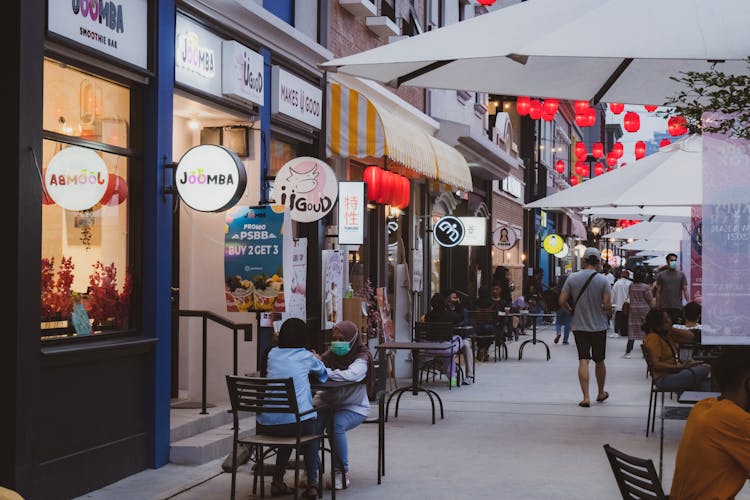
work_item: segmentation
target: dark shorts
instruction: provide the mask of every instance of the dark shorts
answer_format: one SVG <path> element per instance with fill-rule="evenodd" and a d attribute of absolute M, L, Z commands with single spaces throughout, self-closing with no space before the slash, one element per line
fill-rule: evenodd
<path fill-rule="evenodd" d="M 606 352 L 606 331 L 593 332 L 581 331 L 573 331 L 578 352 L 579 360 L 586 360 L 591 359 L 595 362 L 599 362 L 604 361 Z"/>

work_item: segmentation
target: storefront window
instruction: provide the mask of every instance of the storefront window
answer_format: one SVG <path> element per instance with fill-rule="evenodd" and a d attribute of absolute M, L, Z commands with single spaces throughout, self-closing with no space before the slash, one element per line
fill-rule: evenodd
<path fill-rule="evenodd" d="M 129 193 L 132 159 L 125 149 L 129 147 L 130 89 L 47 59 L 44 68 L 44 134 L 41 175 L 45 180 L 42 220 L 42 261 L 41 330 L 43 339 L 80 336 L 123 330 L 131 327 L 131 265 L 129 247 L 131 232 Z M 103 193 L 91 202 L 72 208 L 76 203 L 51 194 L 60 182 L 75 177 L 59 175 L 50 180 L 46 172 L 53 158 L 70 148 L 89 154 L 101 168 L 101 173 L 96 175 Z M 85 139 L 92 142 L 69 144 L 57 134 Z M 83 196 L 84 186 L 75 186 L 68 180 L 71 189 L 80 188 Z"/>

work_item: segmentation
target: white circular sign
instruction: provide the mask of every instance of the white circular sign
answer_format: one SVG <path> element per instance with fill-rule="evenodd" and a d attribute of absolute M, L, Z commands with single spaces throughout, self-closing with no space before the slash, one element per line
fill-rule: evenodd
<path fill-rule="evenodd" d="M 441 246 L 450 248 L 458 245 L 463 241 L 465 234 L 465 228 L 463 223 L 458 217 L 447 215 L 440 218 L 435 224 L 433 231 L 433 235 L 436 240 Z"/>
<path fill-rule="evenodd" d="M 245 168 L 238 156 L 227 148 L 217 145 L 201 145 L 192 148 L 185 153 L 180 160 L 175 170 L 175 185 L 179 195 L 186 204 L 195 210 L 203 212 L 219 212 L 227 210 L 236 204 L 240 199 L 245 190 L 247 177 Z"/>
<path fill-rule="evenodd" d="M 283 204 L 289 208 L 292 220 L 299 222 L 311 222 L 321 219 L 331 210 L 338 196 L 338 182 L 334 172 L 324 161 L 311 157 L 300 157 L 291 160 L 282 166 L 276 176 L 271 197 L 277 203 Z"/>
<path fill-rule="evenodd" d="M 583 244 L 579 244 L 574 247 L 574 252 L 577 257 L 582 258 L 584 254 L 587 247 Z"/>
<path fill-rule="evenodd" d="M 517 235 L 513 229 L 505 225 L 501 225 L 494 230 L 493 235 L 493 245 L 499 249 L 506 251 L 512 248 L 517 242 Z"/>
<path fill-rule="evenodd" d="M 48 164 L 45 174 L 45 184 L 48 194 L 56 204 L 67 210 L 87 210 L 97 205 L 102 198 L 107 188 L 109 177 L 106 165 L 102 158 L 93 150 L 77 146 L 70 146 L 55 154 Z"/>
<path fill-rule="evenodd" d="M 558 252 L 559 253 L 554 254 L 556 258 L 562 259 L 568 256 L 570 250 L 568 245 L 564 241 L 562 249 Z"/>

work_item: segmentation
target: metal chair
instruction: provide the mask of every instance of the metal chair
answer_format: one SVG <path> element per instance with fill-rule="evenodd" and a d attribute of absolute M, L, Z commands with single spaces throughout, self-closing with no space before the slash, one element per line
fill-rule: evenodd
<path fill-rule="evenodd" d="M 379 484 L 381 484 L 381 479 L 385 474 L 385 420 L 386 422 L 385 408 L 386 396 L 388 395 L 388 391 L 384 390 L 380 390 L 377 395 L 378 410 L 377 417 L 373 416 L 368 417 L 363 423 L 368 424 L 378 424 L 378 456 L 377 479 Z"/>
<path fill-rule="evenodd" d="M 655 420 L 657 409 L 658 395 L 661 394 L 661 401 L 662 413 L 664 408 L 664 397 L 665 393 L 670 393 L 670 399 L 671 397 L 672 391 L 660 389 L 655 385 L 651 363 L 645 346 L 641 344 L 642 353 L 647 365 L 647 374 L 650 378 L 650 396 L 648 412 L 647 416 L 646 437 L 649 437 L 649 429 L 652 434 L 655 429 Z"/>
<path fill-rule="evenodd" d="M 458 343 L 454 338 L 454 332 L 455 324 L 448 322 L 415 322 L 414 335 L 415 342 L 450 342 L 450 346 L 445 349 L 450 349 L 448 353 L 438 353 L 425 351 L 425 359 L 419 368 L 420 372 L 420 383 L 423 373 L 428 379 L 430 374 L 433 374 L 433 381 L 435 377 L 443 374 L 442 367 L 445 360 L 452 358 L 455 360 L 458 353 Z M 449 363 L 450 367 L 448 378 L 449 391 L 452 387 L 452 381 L 455 374 L 459 387 L 464 376 L 460 360 L 460 356 L 457 357 L 458 361 Z M 456 367 L 456 374 L 453 373 L 454 364 Z"/>
<path fill-rule="evenodd" d="M 474 328 L 476 340 L 486 339 L 491 341 L 490 345 L 494 345 L 494 360 L 503 359 L 508 359 L 508 354 L 505 334 L 503 327 L 499 320 L 498 312 L 494 310 L 470 310 L 468 313 L 468 321 Z M 489 332 L 484 334 L 480 332 Z"/>
<path fill-rule="evenodd" d="M 652 460 L 640 458 L 628 455 L 605 443 L 604 448 L 622 496 L 623 500 L 641 499 L 662 500 L 668 498 L 663 489 Z"/>
<path fill-rule="evenodd" d="M 277 449 L 281 447 L 292 447 L 295 451 L 295 466 L 294 499 L 299 497 L 299 471 L 301 446 L 319 439 L 321 454 L 321 466 L 319 470 L 318 485 L 322 486 L 324 450 L 322 433 L 302 434 L 301 430 L 302 416 L 319 411 L 321 407 L 299 412 L 293 379 L 273 379 L 258 377 L 244 377 L 228 375 L 226 377 L 233 419 L 231 498 L 235 498 L 237 462 L 237 449 L 239 444 L 248 445 L 257 463 L 253 472 L 253 493 L 255 493 L 259 476 L 263 473 L 265 457 L 267 453 L 264 449 Z M 286 437 L 264 434 L 257 434 L 240 438 L 239 433 L 239 412 L 268 413 L 282 413 L 294 415 L 297 428 L 296 436 Z M 331 474 L 334 470 L 335 456 L 331 452 Z M 264 482 L 261 478 L 261 497 L 264 497 Z M 335 488 L 331 495 L 335 500 Z"/>

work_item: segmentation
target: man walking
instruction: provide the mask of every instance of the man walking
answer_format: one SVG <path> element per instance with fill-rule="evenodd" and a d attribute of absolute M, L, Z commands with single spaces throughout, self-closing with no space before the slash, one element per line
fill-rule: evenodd
<path fill-rule="evenodd" d="M 627 269 L 623 269 L 619 278 L 614 284 L 612 288 L 611 297 L 612 305 L 614 313 L 614 332 L 610 337 L 616 338 L 622 336 L 627 336 L 628 318 L 627 312 L 623 310 L 623 305 L 628 301 L 630 285 L 632 284 L 630 277 L 630 273 Z"/>
<path fill-rule="evenodd" d="M 612 309 L 611 302 L 611 288 L 608 280 L 596 270 L 600 263 L 601 255 L 597 248 L 589 247 L 584 251 L 583 269 L 574 273 L 566 280 L 559 298 L 559 305 L 570 310 L 568 299 L 572 298 L 573 308 L 573 318 L 571 324 L 575 339 L 579 358 L 578 376 L 583 396 L 579 406 L 590 407 L 589 386 L 589 361 L 593 359 L 595 366 L 595 376 L 598 390 L 596 402 L 604 402 L 610 395 L 604 390 L 606 375 L 605 357 L 606 349 L 606 331 Z"/>
<path fill-rule="evenodd" d="M 677 254 L 670 253 L 666 256 L 667 268 L 657 274 L 656 283 L 656 307 L 665 309 L 670 316 L 674 324 L 684 324 L 683 297 L 685 302 L 689 302 L 689 297 L 687 284 L 687 280 L 684 273 L 677 268 Z"/>

